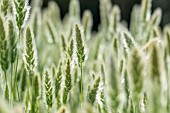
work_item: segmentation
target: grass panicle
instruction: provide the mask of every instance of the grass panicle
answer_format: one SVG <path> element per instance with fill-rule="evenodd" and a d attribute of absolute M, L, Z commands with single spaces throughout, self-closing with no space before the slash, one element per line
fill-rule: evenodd
<path fill-rule="evenodd" d="M 100 5 L 100 11 L 101 25 L 103 30 L 106 31 L 108 30 L 109 26 L 110 22 L 109 24 L 109 15 L 108 15 L 111 10 L 111 1 L 109 0 L 101 0 L 99 1 Z"/>
<path fill-rule="evenodd" d="M 33 76 L 34 74 L 37 63 L 37 56 L 35 42 L 34 36 L 30 27 L 27 27 L 25 31 L 25 42 L 24 40 L 25 46 L 25 50 L 23 58 L 24 60 L 25 69 L 26 69 L 29 76 Z"/>
<path fill-rule="evenodd" d="M 72 78 L 71 73 L 70 60 L 67 60 L 67 62 L 65 72 L 65 86 L 63 90 L 63 103 L 66 104 L 69 92 L 71 90 L 72 84 Z"/>
<path fill-rule="evenodd" d="M 113 61 L 108 64 L 113 68 L 109 71 L 109 75 L 106 79 L 106 81 L 108 81 L 106 88 L 107 88 L 107 94 L 106 92 L 107 98 L 108 108 L 110 112 L 117 112 L 120 101 L 119 95 L 120 89 L 120 78 L 116 75 L 118 75 L 118 69 L 115 64 L 116 61 L 111 56 L 110 60 Z"/>
<path fill-rule="evenodd" d="M 9 0 L 2 0 L 0 8 L 1 8 L 1 12 L 3 12 L 4 16 L 6 16 L 8 12 L 11 1 Z"/>
<path fill-rule="evenodd" d="M 4 17 L 1 15 L 0 16 L 0 32 L 1 30 L 0 37 L 0 62 L 2 70 L 6 73 L 7 70 L 9 66 L 8 53 L 8 47 L 7 34 L 6 29 L 4 25 L 5 25 Z"/>
<path fill-rule="evenodd" d="M 57 73 L 54 75 L 57 75 L 53 78 L 55 78 L 55 93 L 56 99 L 59 95 L 59 92 L 61 88 L 62 76 L 62 63 L 60 62 L 58 66 Z"/>
<path fill-rule="evenodd" d="M 49 110 L 53 107 L 53 99 L 54 101 L 53 94 L 54 90 L 52 84 L 52 77 L 48 70 L 46 69 L 44 70 L 43 79 L 43 85 L 42 83 L 43 87 L 42 85 L 43 89 L 43 100 L 48 111 Z"/>
<path fill-rule="evenodd" d="M 151 14 L 151 1 L 153 0 L 143 0 L 142 2 L 141 15 L 141 19 L 143 23 L 145 23 L 149 21 Z"/>
<path fill-rule="evenodd" d="M 70 17 L 79 19 L 80 17 L 80 9 L 79 0 L 72 0 L 70 1 L 69 10 L 69 15 Z"/>
<path fill-rule="evenodd" d="M 81 30 L 82 30 L 78 24 L 76 24 L 75 27 L 75 33 L 76 31 L 75 36 L 76 40 L 75 38 L 76 42 L 74 43 L 76 43 L 77 51 L 76 50 L 78 60 L 78 64 L 80 68 L 84 68 L 83 67 L 85 63 L 86 58 L 87 60 L 87 56 L 85 52 L 86 51 L 85 48 L 86 50 L 85 45 L 85 41 L 84 36 Z"/>
<path fill-rule="evenodd" d="M 121 34 L 122 38 L 122 42 L 125 54 L 125 56 L 126 58 L 129 52 L 130 52 L 131 48 L 135 47 L 135 43 L 133 39 L 133 38 L 129 32 L 124 32 Z"/>
<path fill-rule="evenodd" d="M 88 94 L 87 100 L 92 104 L 95 102 L 97 94 L 98 89 L 99 91 L 100 78 L 99 76 L 95 81 L 94 85 L 93 85 Z"/>
<path fill-rule="evenodd" d="M 118 6 L 114 6 L 112 10 L 112 14 L 111 19 L 112 19 L 111 24 L 111 30 L 112 28 L 111 32 L 112 30 L 115 34 L 116 33 L 118 29 L 118 24 L 120 20 L 120 10 Z"/>
<path fill-rule="evenodd" d="M 71 60 L 73 59 L 74 51 L 75 51 L 74 47 L 74 43 L 73 38 L 70 42 L 70 44 L 67 50 L 68 52 L 68 54 Z"/>
<path fill-rule="evenodd" d="M 138 36 L 138 35 L 140 31 L 138 29 L 142 26 L 139 26 L 140 22 L 139 14 L 141 11 L 141 7 L 139 5 L 135 5 L 132 10 L 131 16 L 130 27 L 130 32 L 131 32 L 133 36 Z M 137 40 L 139 39 L 137 38 L 136 38 Z"/>
<path fill-rule="evenodd" d="M 36 40 L 38 38 L 40 30 L 38 29 L 40 29 L 41 19 L 40 20 L 41 16 L 41 12 L 39 8 L 35 8 L 35 10 L 34 8 L 31 16 L 31 22 L 33 30 L 33 32 Z"/>
<path fill-rule="evenodd" d="M 16 33 L 15 22 L 14 24 L 13 20 L 8 20 L 8 36 L 9 40 L 8 38 L 9 42 L 9 60 L 12 65 L 14 62 L 15 62 L 17 53 L 17 38 Z"/>
<path fill-rule="evenodd" d="M 89 40 L 91 36 L 90 36 L 92 28 L 93 20 L 92 19 L 92 15 L 90 11 L 88 10 L 84 12 L 82 18 L 82 22 L 84 29 L 84 33 L 86 41 L 87 40 Z"/>
<path fill-rule="evenodd" d="M 169 27 L 165 27 L 164 29 L 164 33 L 165 41 L 166 42 L 165 47 L 167 51 L 168 55 L 170 55 L 170 28 Z"/>
<path fill-rule="evenodd" d="M 77 23 L 75 26 L 75 38 L 76 48 L 77 46 L 76 50 L 78 62 L 78 65 L 81 71 L 80 82 L 80 100 L 82 103 L 83 97 L 82 98 L 83 94 L 82 96 L 83 91 L 83 80 L 82 82 L 83 76 L 83 67 L 85 64 L 85 62 L 87 58 L 86 50 L 85 45 L 83 32 L 81 30 L 79 25 Z"/>
<path fill-rule="evenodd" d="M 143 72 L 144 67 L 141 54 L 139 50 L 135 48 L 133 48 L 131 54 L 129 58 L 128 67 L 128 71 L 129 69 L 128 75 L 131 77 L 129 77 L 131 81 L 130 80 L 131 85 L 130 83 L 130 88 L 132 88 L 131 90 L 132 98 L 134 101 L 135 106 L 138 112 L 140 112 L 140 101 L 142 98 L 142 93 L 144 76 L 144 70 Z"/>
<path fill-rule="evenodd" d="M 148 66 L 149 64 L 148 73 L 149 77 L 150 76 L 152 80 L 156 80 L 154 79 L 158 80 L 158 83 L 162 83 L 160 82 L 161 76 L 161 62 L 160 55 L 160 51 L 157 44 L 156 44 L 152 45 L 152 46 L 150 50 L 149 57 L 149 61 L 147 62 L 149 62 Z"/>
<path fill-rule="evenodd" d="M 152 15 L 150 22 L 150 26 L 158 26 L 160 23 L 162 15 L 162 12 L 160 8 L 159 8 L 155 10 Z"/>
<path fill-rule="evenodd" d="M 49 13 L 50 18 L 51 16 L 51 20 L 54 24 L 54 27 L 58 29 L 59 29 L 61 21 L 60 14 L 60 9 L 57 3 L 53 1 L 51 1 L 48 3 Z"/>
<path fill-rule="evenodd" d="M 19 29 L 20 31 L 22 27 L 23 28 L 25 24 L 27 19 L 28 19 L 30 7 L 28 5 L 28 0 L 13 0 L 14 4 L 13 8 L 14 6 L 14 8 L 16 19 L 17 25 Z"/>

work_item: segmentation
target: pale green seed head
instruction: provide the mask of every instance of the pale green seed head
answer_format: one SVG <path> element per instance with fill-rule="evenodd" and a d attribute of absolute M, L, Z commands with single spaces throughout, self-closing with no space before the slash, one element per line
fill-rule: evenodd
<path fill-rule="evenodd" d="M 24 42 L 25 40 L 24 44 L 25 43 L 24 47 L 25 45 L 24 50 L 24 57 L 23 55 L 24 63 L 25 67 L 28 73 L 28 75 L 34 75 L 35 70 L 37 65 L 37 54 L 34 36 L 32 32 L 32 29 L 28 26 L 25 31 L 25 38 Z"/>

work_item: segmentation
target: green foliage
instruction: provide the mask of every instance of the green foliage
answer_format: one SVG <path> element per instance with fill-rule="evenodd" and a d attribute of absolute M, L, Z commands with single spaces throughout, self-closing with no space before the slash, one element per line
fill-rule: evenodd
<path fill-rule="evenodd" d="M 96 32 L 92 33 L 93 17 L 91 12 L 87 10 L 84 12 L 81 19 L 79 0 L 70 0 L 69 12 L 61 21 L 59 7 L 54 1 L 50 1 L 47 8 L 42 10 L 42 0 L 32 0 L 31 6 L 30 19 L 28 14 L 30 8 L 27 0 L 1 0 L 0 9 L 0 97 L 0 113 L 19 113 L 19 111 L 27 113 L 115 113 L 170 113 L 170 65 L 170 28 L 168 25 L 164 27 L 162 32 L 159 25 L 161 20 L 162 12 L 159 8 L 151 13 L 151 4 L 152 0 L 142 0 L 142 5 L 135 5 L 132 11 L 131 17 L 130 28 L 127 27 L 126 22 L 121 21 L 120 7 L 116 5 L 113 7 L 110 0 L 100 0 L 100 12 L 101 24 Z"/>

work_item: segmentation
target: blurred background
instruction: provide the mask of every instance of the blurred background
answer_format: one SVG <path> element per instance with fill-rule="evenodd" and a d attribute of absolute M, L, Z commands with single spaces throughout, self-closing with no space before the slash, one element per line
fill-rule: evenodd
<path fill-rule="evenodd" d="M 92 11 L 94 23 L 93 28 L 93 30 L 97 30 L 98 26 L 99 22 L 100 24 L 99 7 L 99 0 L 79 0 L 80 1 L 81 13 L 82 16 L 82 12 L 86 9 L 90 9 Z M 141 4 L 141 0 L 111 0 L 113 5 L 116 4 L 118 4 L 121 10 L 121 14 L 122 20 L 126 20 L 129 24 L 130 21 L 130 19 L 131 11 L 132 9 L 135 4 Z M 170 0 L 152 0 L 152 10 L 159 7 L 161 8 L 163 12 L 161 26 L 162 27 L 167 24 L 170 23 Z M 68 12 L 68 8 L 69 2 L 71 0 L 53 0 L 57 2 L 60 8 L 61 14 L 62 19 L 67 12 Z M 44 8 L 47 7 L 49 1 L 53 1 L 51 0 L 42 0 L 44 1 L 43 6 Z"/>

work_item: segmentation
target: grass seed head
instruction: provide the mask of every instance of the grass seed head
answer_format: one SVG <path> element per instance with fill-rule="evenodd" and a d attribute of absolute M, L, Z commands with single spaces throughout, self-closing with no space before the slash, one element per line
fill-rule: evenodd
<path fill-rule="evenodd" d="M 55 77 L 54 76 L 55 82 L 55 93 L 56 99 L 58 97 L 60 88 L 61 88 L 62 76 L 62 63 L 60 62 L 58 66 L 57 73 Z"/>
<path fill-rule="evenodd" d="M 95 81 L 94 85 L 93 86 L 90 90 L 88 94 L 88 98 L 87 96 L 89 102 L 92 104 L 95 102 L 97 94 L 97 92 L 99 89 L 100 77 L 98 77 Z"/>
<path fill-rule="evenodd" d="M 4 18 L 1 14 L 0 17 L 0 32 L 1 30 L 0 37 L 0 60 L 1 68 L 2 68 L 4 72 L 8 69 L 9 62 L 8 57 L 8 45 L 7 36 L 6 29 L 4 25 L 5 21 L 4 22 Z"/>
<path fill-rule="evenodd" d="M 13 5 L 15 13 L 17 25 L 19 29 L 20 31 L 22 27 L 23 28 L 27 20 L 29 15 L 30 7 L 28 5 L 28 0 L 12 0 L 14 1 L 14 5 Z"/>
<path fill-rule="evenodd" d="M 86 48 L 85 47 L 84 36 L 81 30 L 82 30 L 78 24 L 76 24 L 75 27 L 75 39 L 76 37 L 75 41 L 77 49 L 76 54 L 77 52 L 78 64 L 81 69 L 84 65 L 85 61 L 87 58 L 87 56 L 85 52 L 86 50 L 85 51 Z"/>
<path fill-rule="evenodd" d="M 33 30 L 28 26 L 25 31 L 25 41 L 24 39 L 25 46 L 25 50 L 23 58 L 24 60 L 24 64 L 26 69 L 28 73 L 28 75 L 33 75 L 35 71 L 36 65 L 37 67 L 37 57 L 36 48 L 34 36 L 31 30 Z"/>
<path fill-rule="evenodd" d="M 71 0 L 69 6 L 69 15 L 74 18 L 78 18 L 79 20 L 80 16 L 80 9 L 79 0 Z"/>
<path fill-rule="evenodd" d="M 144 71 L 143 73 L 144 66 L 142 62 L 142 58 L 139 50 L 135 48 L 133 48 L 131 52 L 131 55 L 129 57 L 128 64 L 128 68 L 127 68 L 129 72 L 128 75 L 130 76 L 129 78 L 131 79 L 131 83 L 134 83 L 129 85 L 132 85 L 130 86 L 132 89 L 132 94 L 135 101 L 136 101 L 135 104 L 138 104 L 141 94 L 143 86 Z"/>
<path fill-rule="evenodd" d="M 84 31 L 85 39 L 88 40 L 90 39 L 91 29 L 93 23 L 92 16 L 91 12 L 88 10 L 86 10 L 83 14 L 82 18 L 82 22 L 84 29 Z"/>
<path fill-rule="evenodd" d="M 13 21 L 14 20 L 9 19 L 11 20 L 8 20 L 8 33 L 9 47 L 9 60 L 11 64 L 15 62 L 17 53 L 17 41 L 16 32 L 15 25 Z"/>
<path fill-rule="evenodd" d="M 71 73 L 70 60 L 67 60 L 66 64 L 67 62 L 66 66 L 65 75 L 65 86 L 63 92 L 63 103 L 66 104 L 67 99 L 69 91 L 71 90 L 72 84 L 72 78 Z"/>
<path fill-rule="evenodd" d="M 2 0 L 0 8 L 1 8 L 1 12 L 5 15 L 3 16 L 6 16 L 8 12 L 9 6 L 11 2 L 10 0 Z"/>
<path fill-rule="evenodd" d="M 153 0 L 142 0 L 142 4 L 141 13 L 141 17 L 143 23 L 144 21 L 144 23 L 149 21 L 151 14 L 151 1 Z"/>
<path fill-rule="evenodd" d="M 157 44 L 155 44 L 151 47 L 149 55 L 149 59 L 148 64 L 149 62 L 148 66 L 149 64 L 148 71 L 149 71 L 148 74 L 151 78 L 153 80 L 157 79 L 158 81 L 158 83 L 160 83 L 161 75 L 161 58 L 160 60 L 161 57 L 160 56 L 161 52 L 160 54 L 160 49 L 159 49 Z"/>
<path fill-rule="evenodd" d="M 53 104 L 53 90 L 52 81 L 51 77 L 52 77 L 47 69 L 44 70 L 43 79 L 43 85 L 42 83 L 43 87 L 42 85 L 43 89 L 43 98 L 46 108 L 48 109 L 52 108 Z"/>

